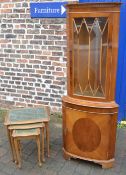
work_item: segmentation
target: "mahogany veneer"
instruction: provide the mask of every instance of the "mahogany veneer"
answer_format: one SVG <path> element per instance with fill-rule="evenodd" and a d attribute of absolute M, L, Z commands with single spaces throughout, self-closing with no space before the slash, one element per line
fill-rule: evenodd
<path fill-rule="evenodd" d="M 102 165 L 103 168 L 109 168 L 113 166 L 114 160 L 117 120 L 118 110 L 118 106 L 115 101 L 116 66 L 117 65 L 118 43 L 119 16 L 120 12 L 120 3 L 88 3 L 80 4 L 67 4 L 67 25 L 68 47 L 68 76 L 67 83 L 68 95 L 62 98 L 63 120 L 63 146 L 64 158 L 67 159 L 73 157 L 95 162 Z"/>

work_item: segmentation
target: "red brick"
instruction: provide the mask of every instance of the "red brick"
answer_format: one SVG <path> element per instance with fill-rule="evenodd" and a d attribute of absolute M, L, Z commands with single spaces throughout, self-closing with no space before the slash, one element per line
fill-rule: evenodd
<path fill-rule="evenodd" d="M 12 13 L 12 9 L 1 9 L 0 12 L 1 14 L 4 13 L 2 14 L 7 13 Z"/>
<path fill-rule="evenodd" d="M 26 103 L 16 102 L 16 106 L 19 107 L 26 107 Z"/>
<path fill-rule="evenodd" d="M 4 71 L 0 71 L 0 75 L 4 75 Z"/>
<path fill-rule="evenodd" d="M 40 74 L 44 74 L 46 72 L 42 70 L 36 70 L 36 73 Z"/>
<path fill-rule="evenodd" d="M 29 61 L 26 59 L 18 59 L 17 62 L 20 63 L 27 63 Z"/>
<path fill-rule="evenodd" d="M 2 2 L 8 2 L 8 0 L 0 0 L 0 4 Z"/>
<path fill-rule="evenodd" d="M 64 63 L 56 62 L 53 62 L 52 65 L 56 66 L 63 67 L 67 64 Z"/>
<path fill-rule="evenodd" d="M 64 76 L 64 72 L 53 72 L 52 74 L 56 76 Z"/>
<path fill-rule="evenodd" d="M 2 8 L 13 8 L 14 6 L 14 4 L 3 4 Z"/>
<path fill-rule="evenodd" d="M 2 39 L 1 38 L 0 43 L 7 43 L 10 42 L 6 39 Z"/>
<path fill-rule="evenodd" d="M 43 55 L 51 55 L 52 54 L 51 51 L 43 51 Z"/>

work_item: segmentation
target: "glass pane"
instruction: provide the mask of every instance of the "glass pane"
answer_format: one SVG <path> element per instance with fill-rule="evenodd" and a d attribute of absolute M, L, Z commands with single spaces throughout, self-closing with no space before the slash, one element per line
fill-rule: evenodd
<path fill-rule="evenodd" d="M 83 23 L 83 18 L 78 18 L 74 19 L 75 26 L 74 24 L 74 26 L 77 31 L 77 33 L 79 33 L 81 26 Z"/>
<path fill-rule="evenodd" d="M 106 25 L 102 34 L 102 77 L 101 81 L 104 92 L 105 92 L 105 82 L 106 76 L 105 78 L 106 74 L 106 60 L 107 54 L 108 40 L 108 23 L 106 23 Z"/>
<path fill-rule="evenodd" d="M 74 27 L 74 31 L 73 38 L 74 36 L 73 49 L 73 59 L 74 65 L 73 69 L 74 85 L 74 94 L 79 95 L 89 96 L 100 97 L 104 97 L 105 95 L 105 82 L 106 76 L 105 78 L 106 72 L 106 61 L 108 42 L 108 19 L 104 17 L 96 18 L 88 17 L 90 18 L 76 18 L 73 22 Z"/>
<path fill-rule="evenodd" d="M 90 78 L 90 84 L 93 91 L 93 93 L 94 95 L 97 88 L 98 88 L 99 79 L 99 75 L 100 71 L 99 73 L 100 69 L 99 71 L 100 58 L 101 42 L 101 37 L 102 37 L 101 35 L 100 28 L 98 24 L 98 21 L 99 20 L 95 19 L 90 35 L 90 75 L 89 80 Z"/>
<path fill-rule="evenodd" d="M 106 25 L 107 19 L 106 17 L 99 17 L 98 19 L 97 17 L 101 31 L 103 31 Z"/>
<path fill-rule="evenodd" d="M 88 81 L 87 73 L 88 71 L 87 67 L 88 63 L 89 44 L 89 42 L 88 31 L 84 20 L 82 19 L 84 18 L 77 18 L 74 23 L 75 27 L 74 29 L 77 29 L 77 25 L 79 26 L 79 30 L 74 30 L 74 90 L 76 94 L 82 95 L 86 86 L 86 85 Z M 84 40 L 83 38 L 84 35 Z"/>
<path fill-rule="evenodd" d="M 77 67 L 78 69 L 76 58 L 80 57 L 79 56 L 78 51 L 78 38 L 79 34 L 78 36 L 78 30 L 76 25 L 74 23 L 74 49 L 73 50 L 74 58 L 73 63 L 74 61 L 74 72 L 75 72 L 74 76 L 74 80 L 75 84 L 74 85 L 74 90 L 75 88 L 77 92 L 78 90 L 78 86 L 77 73 Z"/>
<path fill-rule="evenodd" d="M 89 31 L 90 32 L 93 26 L 94 21 L 95 23 L 95 18 L 85 18 L 86 23 Z"/>

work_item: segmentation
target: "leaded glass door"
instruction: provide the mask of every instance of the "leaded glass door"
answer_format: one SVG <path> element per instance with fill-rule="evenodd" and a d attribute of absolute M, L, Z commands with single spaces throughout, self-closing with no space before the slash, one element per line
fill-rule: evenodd
<path fill-rule="evenodd" d="M 73 83 L 73 95 L 77 96 L 81 96 L 97 98 L 106 98 L 107 93 L 106 88 L 107 80 L 106 82 L 107 71 L 106 71 L 110 61 L 108 58 L 111 55 L 107 52 L 110 47 L 111 43 L 111 38 L 109 38 L 109 17 L 107 16 L 99 16 L 93 17 L 77 17 L 73 18 L 72 23 L 73 30 L 72 37 L 73 44 L 72 45 L 72 61 L 73 67 L 72 71 Z"/>

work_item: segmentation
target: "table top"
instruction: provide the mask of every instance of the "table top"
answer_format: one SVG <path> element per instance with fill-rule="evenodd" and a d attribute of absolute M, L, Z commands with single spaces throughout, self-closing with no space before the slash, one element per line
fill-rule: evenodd
<path fill-rule="evenodd" d="M 21 130 L 23 129 L 19 130 L 14 130 L 12 134 L 13 137 L 20 137 L 29 136 L 33 136 L 40 135 L 40 129 L 38 128 L 35 128 L 31 129 L 25 129 Z"/>
<path fill-rule="evenodd" d="M 22 129 L 28 129 L 37 128 L 41 128 L 45 127 L 44 123 L 39 122 L 39 123 L 23 124 L 16 124 L 12 125 L 14 124 L 10 125 L 9 125 L 8 129 L 10 130 L 14 130 L 15 128 L 15 130 Z"/>
<path fill-rule="evenodd" d="M 4 123 L 5 125 L 20 124 L 27 124 L 41 122 L 45 122 L 47 121 L 48 123 L 49 119 L 49 114 L 48 107 L 44 106 L 45 107 L 41 107 L 25 108 L 21 108 L 13 109 L 9 110 L 7 116 L 5 118 L 5 123 Z"/>

